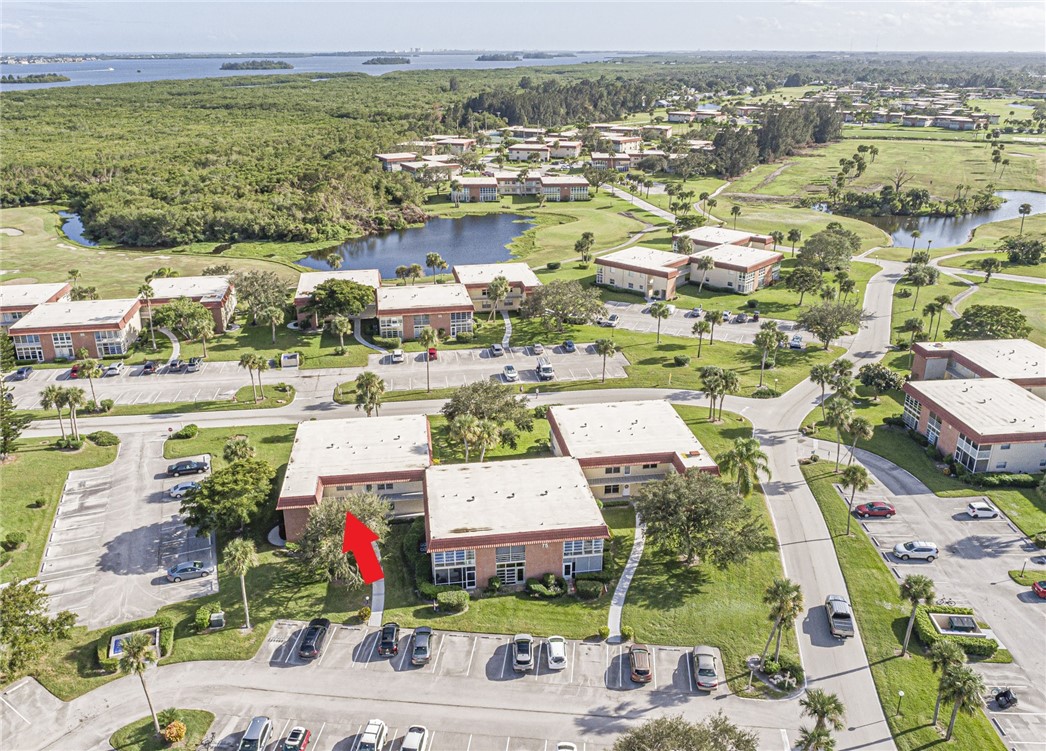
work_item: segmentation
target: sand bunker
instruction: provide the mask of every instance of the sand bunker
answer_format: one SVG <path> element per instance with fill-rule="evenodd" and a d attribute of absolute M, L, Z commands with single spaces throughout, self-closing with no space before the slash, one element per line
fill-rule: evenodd
<path fill-rule="evenodd" d="M 0 235 L 13 236 L 20 236 L 24 234 L 21 230 L 14 228 L 0 227 Z"/>

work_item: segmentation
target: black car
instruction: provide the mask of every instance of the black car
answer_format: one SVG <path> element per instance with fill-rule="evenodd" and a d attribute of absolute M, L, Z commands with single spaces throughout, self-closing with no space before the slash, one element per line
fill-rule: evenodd
<path fill-rule="evenodd" d="M 144 363 L 142 368 L 141 375 L 146 375 L 155 374 L 157 371 L 157 364 L 153 361 L 149 360 Z"/>
<path fill-rule="evenodd" d="M 377 650 L 380 656 L 392 656 L 398 654 L 398 650 L 399 632 L 400 628 L 397 623 L 391 622 L 383 625 Z"/>
<path fill-rule="evenodd" d="M 23 366 L 15 370 L 12 376 L 12 380 L 20 381 L 28 379 L 34 370 L 32 366 Z"/>
<path fill-rule="evenodd" d="M 298 654 L 301 659 L 313 659 L 320 656 L 326 636 L 331 624 L 330 620 L 325 618 L 316 618 L 311 620 L 300 645 Z"/>
<path fill-rule="evenodd" d="M 168 466 L 167 473 L 170 476 L 177 477 L 184 474 L 203 473 L 209 469 L 207 461 L 188 460 L 184 460 Z"/>

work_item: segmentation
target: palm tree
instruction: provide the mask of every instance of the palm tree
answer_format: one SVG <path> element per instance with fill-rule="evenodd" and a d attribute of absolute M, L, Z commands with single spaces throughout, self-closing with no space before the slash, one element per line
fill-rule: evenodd
<path fill-rule="evenodd" d="M 712 346 L 714 342 L 714 327 L 722 320 L 723 310 L 711 309 L 705 312 L 704 320 L 710 323 L 709 338 L 709 345 Z"/>
<path fill-rule="evenodd" d="M 325 260 L 330 268 L 336 270 L 340 268 L 344 260 L 340 253 L 331 253 L 326 256 Z"/>
<path fill-rule="evenodd" d="M 923 307 L 922 314 L 929 317 L 928 331 L 932 329 L 934 320 L 935 317 L 943 313 L 944 309 L 944 306 L 938 302 L 932 301 Z"/>
<path fill-rule="evenodd" d="M 911 369 L 914 356 L 914 351 L 913 349 L 915 337 L 924 332 L 924 325 L 921 318 L 909 318 L 899 327 L 899 331 L 903 333 L 911 332 L 911 338 L 909 348 L 910 352 L 909 369 Z"/>
<path fill-rule="evenodd" d="M 700 374 L 702 385 L 702 389 L 710 402 L 710 410 L 708 419 L 711 421 L 715 419 L 715 407 L 717 399 L 723 388 L 724 382 L 724 373 L 723 369 L 717 366 L 707 366 L 700 369 Z"/>
<path fill-rule="evenodd" d="M 406 285 L 406 280 L 409 275 L 409 267 L 405 265 L 400 265 L 395 268 L 394 273 L 397 279 L 400 279 L 402 285 Z"/>
<path fill-rule="evenodd" d="M 426 254 L 425 260 L 426 266 L 432 270 L 433 275 L 436 275 L 436 271 L 445 263 L 440 254 L 436 252 L 430 252 Z M 452 191 L 454 188 L 452 184 Z"/>
<path fill-rule="evenodd" d="M 670 317 L 671 312 L 667 304 L 658 300 L 652 304 L 649 309 L 649 313 L 657 322 L 657 334 L 656 343 L 660 344 L 660 335 L 661 321 Z"/>
<path fill-rule="evenodd" d="M 962 711 L 966 714 L 973 714 L 976 710 L 979 698 L 985 693 L 986 688 L 982 677 L 969 666 L 964 665 L 954 669 L 947 674 L 946 679 L 942 681 L 945 698 L 953 701 L 953 708 L 948 728 L 945 737 L 946 742 L 951 740 L 958 713 Z"/>
<path fill-rule="evenodd" d="M 795 244 L 800 241 L 802 237 L 802 233 L 800 229 L 793 228 L 788 231 L 787 235 L 787 239 L 791 244 L 791 254 L 794 259 L 795 256 Z"/>
<path fill-rule="evenodd" d="M 77 410 L 87 405 L 86 395 L 83 389 L 74 387 L 64 389 L 65 406 L 69 407 L 70 413 L 71 436 L 75 441 L 80 439 L 77 420 Z"/>
<path fill-rule="evenodd" d="M 851 400 L 839 394 L 833 394 L 827 401 L 825 405 L 825 423 L 830 427 L 835 428 L 837 436 L 837 453 L 835 471 L 838 472 L 840 462 L 842 441 L 842 433 L 849 425 L 854 416 L 853 406 Z"/>
<path fill-rule="evenodd" d="M 815 728 L 811 729 L 804 726 L 800 728 L 799 735 L 796 748 L 802 751 L 835 751 L 836 747 L 836 741 L 831 735 L 830 731 L 826 728 Z"/>
<path fill-rule="evenodd" d="M 606 361 L 608 356 L 612 356 L 618 351 L 615 342 L 611 339 L 603 338 L 595 341 L 594 344 L 595 353 L 602 356 L 602 372 L 601 383 L 605 383 L 606 371 Z"/>
<path fill-rule="evenodd" d="M 940 672 L 941 676 L 939 687 L 932 723 L 935 727 L 938 721 L 940 709 L 944 696 L 944 689 L 948 674 L 966 662 L 966 656 L 961 646 L 949 639 L 938 639 L 929 648 L 927 655 L 931 668 L 935 673 Z"/>
<path fill-rule="evenodd" d="M 253 368 L 257 371 L 258 390 L 259 389 L 261 399 L 265 399 L 264 390 L 262 383 L 262 378 L 261 374 L 269 369 L 270 367 L 269 359 L 264 356 L 258 356 Z"/>
<path fill-rule="evenodd" d="M 139 677 L 143 691 L 145 694 L 154 725 L 154 730 L 157 736 L 161 731 L 159 721 L 146 685 L 144 675 L 150 664 L 156 660 L 158 645 L 154 645 L 148 633 L 139 631 L 131 635 L 122 641 L 122 654 L 119 665 L 122 672 L 129 674 L 134 673 Z"/>
<path fill-rule="evenodd" d="M 385 388 L 385 383 L 378 375 L 369 371 L 358 374 L 356 381 L 356 409 L 363 409 L 368 417 L 379 414 L 379 410 Z"/>
<path fill-rule="evenodd" d="M 62 409 L 65 405 L 64 390 L 62 387 L 55 385 L 49 385 L 40 392 L 40 400 L 42 408 L 47 409 L 56 409 L 63 441 L 66 436 L 64 424 L 62 417 Z"/>
<path fill-rule="evenodd" d="M 837 695 L 818 688 L 808 690 L 799 702 L 803 714 L 815 719 L 815 729 L 833 729 L 837 731 L 842 730 L 844 726 L 843 719 L 845 712 L 844 705 Z"/>
<path fill-rule="evenodd" d="M 257 390 L 255 386 L 254 375 L 254 369 L 258 356 L 252 353 L 245 353 L 240 356 L 238 364 L 239 367 L 247 369 L 251 381 L 252 391 L 255 401 L 258 401 L 258 397 Z"/>
<path fill-rule="evenodd" d="M 152 307 L 151 303 L 152 299 L 155 295 L 155 291 L 148 281 L 139 287 L 138 291 L 138 295 L 144 299 L 146 303 L 149 316 L 149 322 L 152 350 L 156 351 L 155 329 L 152 318 Z"/>
<path fill-rule="evenodd" d="M 852 464 L 854 457 L 854 453 L 858 440 L 870 440 L 874 435 L 874 427 L 870 420 L 862 416 L 858 416 L 850 420 L 847 430 L 853 437 L 848 465 Z"/>
<path fill-rule="evenodd" d="M 486 290 L 487 298 L 491 301 L 492 309 L 488 320 L 492 320 L 496 314 L 498 307 L 508 296 L 511 289 L 510 285 L 506 277 L 500 275 L 492 279 Z"/>
<path fill-rule="evenodd" d="M 835 376 L 829 364 L 819 364 L 812 367 L 810 373 L 810 380 L 821 388 L 821 403 L 823 421 L 827 420 L 825 401 L 826 389 L 835 380 Z"/>
<path fill-rule="evenodd" d="M 414 263 L 409 266 L 407 270 L 407 277 L 411 280 L 411 284 L 414 284 L 415 280 L 424 276 L 424 272 L 422 267 L 420 264 Z"/>
<path fill-rule="evenodd" d="M 88 379 L 92 395 L 92 400 L 96 406 L 98 402 L 93 383 L 94 379 L 103 377 L 104 373 L 97 360 L 91 358 L 87 358 L 80 361 L 79 375 Z"/>
<path fill-rule="evenodd" d="M 228 439 L 223 447 L 222 456 L 226 463 L 231 464 L 235 462 L 252 458 L 255 456 L 256 452 L 254 448 L 250 443 L 249 438 L 245 436 L 239 436 Z"/>
<path fill-rule="evenodd" d="M 1018 212 L 1021 217 L 1019 236 L 1023 236 L 1023 229 L 1025 218 L 1032 213 L 1032 207 L 1030 203 L 1022 203 L 1018 209 Z"/>
<path fill-rule="evenodd" d="M 733 227 L 736 231 L 737 223 L 737 219 L 742 212 L 740 205 L 734 204 L 731 208 L 730 212 L 733 219 Z"/>
<path fill-rule="evenodd" d="M 900 583 L 900 596 L 911 603 L 911 610 L 902 649 L 902 656 L 906 655 L 919 604 L 932 602 L 935 596 L 934 583 L 929 577 L 918 574 L 910 574 Z"/>
<path fill-rule="evenodd" d="M 738 374 L 732 370 L 724 370 L 722 378 L 722 390 L 719 396 L 719 408 L 718 417 L 721 421 L 724 403 L 726 395 L 735 394 L 740 390 L 740 382 Z"/>
<path fill-rule="evenodd" d="M 340 348 L 344 349 L 344 335 L 353 333 L 353 328 L 352 321 L 344 315 L 336 314 L 331 317 L 328 323 L 331 332 L 339 337 Z"/>
<path fill-rule="evenodd" d="M 909 261 L 908 263 L 912 263 L 914 256 L 916 244 L 917 240 L 921 237 L 922 233 L 918 229 L 911 232 L 913 241 Z"/>
<path fill-rule="evenodd" d="M 170 267 L 161 267 L 153 272 L 150 276 L 146 277 L 146 282 L 150 281 L 154 278 L 171 278 L 179 276 L 179 272 Z"/>
<path fill-rule="evenodd" d="M 238 537 L 229 542 L 225 550 L 225 562 L 233 574 L 239 577 L 241 588 L 241 593 L 245 616 L 245 622 L 244 629 L 250 630 L 251 626 L 245 578 L 248 571 L 256 566 L 258 561 L 255 545 L 252 540 Z"/>
<path fill-rule="evenodd" d="M 78 285 L 78 281 L 82 278 L 82 273 L 77 269 L 70 269 L 68 272 L 68 276 L 74 288 Z"/>
<path fill-rule="evenodd" d="M 487 450 L 497 447 L 500 443 L 500 428 L 497 422 L 488 419 L 480 421 L 477 427 L 475 437 L 475 444 L 481 451 L 480 462 L 484 461 Z"/>
<path fill-rule="evenodd" d="M 711 332 L 711 326 L 709 322 L 705 320 L 701 320 L 694 323 L 692 327 L 692 333 L 698 337 L 698 345 L 697 358 L 700 359 L 702 346 L 703 336 Z"/>
<path fill-rule="evenodd" d="M 457 415 L 449 424 L 449 432 L 452 437 L 462 442 L 464 450 L 464 458 L 467 463 L 469 460 L 471 447 L 478 435 L 480 427 L 480 423 L 479 419 L 472 415 L 466 413 Z"/>
<path fill-rule="evenodd" d="M 430 359 L 428 354 L 428 350 L 436 347 L 439 341 L 437 332 L 430 326 L 425 326 L 420 332 L 418 336 L 418 341 L 423 350 L 426 364 L 426 388 L 427 392 L 431 392 L 430 375 Z"/>
<path fill-rule="evenodd" d="M 773 241 L 773 248 L 776 253 L 777 246 L 784 241 L 785 235 L 782 231 L 776 230 L 769 233 Z"/>
<path fill-rule="evenodd" d="M 700 255 L 693 259 L 691 263 L 694 269 L 702 272 L 699 287 L 699 296 L 701 293 L 704 285 L 707 279 L 707 272 L 714 267 L 714 260 L 709 256 Z"/>
<path fill-rule="evenodd" d="M 856 492 L 867 490 L 871 484 L 869 473 L 864 467 L 859 464 L 851 464 L 844 469 L 841 477 L 843 488 L 851 488 L 851 494 L 848 503 L 848 510 L 846 535 L 849 536 L 852 517 L 853 508 Z"/>
<path fill-rule="evenodd" d="M 1000 260 L 995 258 L 985 258 L 980 261 L 978 265 L 981 271 L 985 272 L 985 278 L 984 283 L 987 284 L 990 280 L 993 274 L 997 273 L 1002 270 L 1003 266 Z"/>
<path fill-rule="evenodd" d="M 271 328 L 272 343 L 276 345 L 276 330 L 278 326 L 282 325 L 285 317 L 285 313 L 283 308 L 278 306 L 272 306 L 264 309 L 260 312 L 258 317 L 261 321 L 269 324 Z"/>
<path fill-rule="evenodd" d="M 951 302 L 951 296 L 944 294 L 934 297 L 934 301 L 940 304 L 945 310 Z M 938 318 L 936 327 L 933 338 L 936 339 L 939 333 L 939 329 L 943 316 L 943 312 Z"/>
<path fill-rule="evenodd" d="M 767 455 L 760 449 L 760 445 L 757 439 L 740 437 L 735 440 L 731 449 L 717 456 L 716 461 L 722 470 L 735 475 L 735 489 L 742 497 L 751 494 L 759 473 L 763 473 L 768 480 L 771 476 Z"/>
<path fill-rule="evenodd" d="M 777 634 L 780 646 L 780 635 L 785 624 L 793 621 L 803 609 L 803 597 L 800 585 L 788 579 L 777 578 L 765 590 L 763 601 L 770 607 L 769 617 L 773 624 L 771 632 L 760 657 L 760 667 L 764 664 L 770 645 Z"/>

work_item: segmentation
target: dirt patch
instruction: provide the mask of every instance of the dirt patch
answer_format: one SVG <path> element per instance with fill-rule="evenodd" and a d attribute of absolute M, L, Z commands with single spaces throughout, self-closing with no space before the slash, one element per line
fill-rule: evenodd
<path fill-rule="evenodd" d="M 10 236 L 14 237 L 23 235 L 25 233 L 23 231 L 15 228 L 0 227 L 0 235 Z"/>

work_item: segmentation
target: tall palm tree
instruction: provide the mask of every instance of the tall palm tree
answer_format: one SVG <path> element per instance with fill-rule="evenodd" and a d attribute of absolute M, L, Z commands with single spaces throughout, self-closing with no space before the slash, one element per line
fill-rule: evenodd
<path fill-rule="evenodd" d="M 726 395 L 736 394 L 740 389 L 740 380 L 738 374 L 732 370 L 724 370 L 722 378 L 722 390 L 719 396 L 719 402 L 718 419 L 722 420 L 722 413 Z"/>
<path fill-rule="evenodd" d="M 257 555 L 255 545 L 252 540 L 243 538 L 235 538 L 227 544 L 225 551 L 225 563 L 233 574 L 239 577 L 241 588 L 241 593 L 245 616 L 245 629 L 250 631 L 251 627 L 247 594 L 245 582 L 245 577 L 248 571 L 257 565 Z"/>
<path fill-rule="evenodd" d="M 704 320 L 695 322 L 692 326 L 692 333 L 698 337 L 698 345 L 697 358 L 700 359 L 701 355 L 703 336 L 711 332 L 711 326 L 708 321 Z"/>
<path fill-rule="evenodd" d="M 932 602 L 935 596 L 934 582 L 928 577 L 920 574 L 910 574 L 900 583 L 900 598 L 910 601 L 911 609 L 902 649 L 902 656 L 906 655 L 919 604 Z"/>
<path fill-rule="evenodd" d="M 428 354 L 428 350 L 436 347 L 439 343 L 438 334 L 431 326 L 424 326 L 418 336 L 418 341 L 422 348 L 425 359 L 426 367 L 426 388 L 427 392 L 431 392 L 430 375 L 430 358 Z"/>
<path fill-rule="evenodd" d="M 917 240 L 921 237 L 922 233 L 918 229 L 911 232 L 913 242 L 911 251 L 909 261 L 908 263 L 912 263 L 914 256 L 916 244 Z"/>
<path fill-rule="evenodd" d="M 661 321 L 670 317 L 671 312 L 667 304 L 661 301 L 656 301 L 649 307 L 649 313 L 657 322 L 657 332 L 656 343 L 660 344 L 660 335 Z"/>
<path fill-rule="evenodd" d="M 1023 236 L 1023 228 L 1026 217 L 1032 213 L 1032 207 L 1030 203 L 1022 203 L 1018 209 L 1018 212 L 1021 217 L 1019 236 Z"/>
<path fill-rule="evenodd" d="M 247 370 L 251 381 L 252 391 L 255 401 L 259 401 L 254 379 L 254 369 L 258 356 L 252 353 L 242 353 L 239 359 L 238 366 Z"/>
<path fill-rule="evenodd" d="M 785 235 L 781 230 L 775 230 L 770 233 L 770 235 L 773 241 L 773 249 L 776 253 L 777 246 L 784 241 Z"/>
<path fill-rule="evenodd" d="M 68 276 L 74 288 L 77 286 L 79 281 L 82 277 L 82 273 L 77 269 L 70 269 L 68 272 Z"/>
<path fill-rule="evenodd" d="M 844 469 L 841 477 L 843 488 L 851 488 L 851 493 L 848 502 L 848 509 L 846 535 L 849 536 L 853 511 L 853 505 L 855 498 L 856 492 L 867 490 L 871 484 L 869 473 L 862 465 L 856 464 L 851 464 Z"/>
<path fill-rule="evenodd" d="M 822 410 L 822 415 L 823 421 L 827 421 L 825 398 L 827 387 L 832 384 L 834 378 L 834 374 L 829 364 L 819 364 L 812 367 L 810 373 L 810 380 L 821 388 L 821 399 L 820 403 Z"/>
<path fill-rule="evenodd" d="M 65 426 L 62 416 L 62 410 L 65 405 L 64 394 L 64 388 L 53 384 L 44 388 L 40 393 L 41 406 L 45 409 L 56 409 L 63 441 L 66 436 Z"/>
<path fill-rule="evenodd" d="M 119 663 L 121 671 L 128 674 L 135 674 L 139 677 L 144 694 L 145 694 L 154 725 L 154 730 L 157 736 L 161 731 L 159 721 L 156 713 L 146 684 L 144 675 L 150 664 L 156 660 L 158 645 L 154 646 L 150 637 L 147 632 L 136 632 L 122 641 L 122 655 Z"/>
<path fill-rule="evenodd" d="M 709 256 L 702 256 L 704 255 L 695 257 L 691 262 L 694 269 L 702 272 L 699 284 L 699 295 L 702 291 L 707 278 L 707 272 L 714 267 L 714 260 Z"/>
<path fill-rule="evenodd" d="M 414 263 L 408 267 L 407 275 L 410 280 L 412 286 L 416 280 L 424 276 L 424 272 L 422 267 L 420 264 Z"/>
<path fill-rule="evenodd" d="M 336 270 L 340 268 L 344 259 L 340 253 L 330 253 L 324 258 L 330 268 Z"/>
<path fill-rule="evenodd" d="M 613 339 L 603 338 L 595 341 L 594 344 L 595 353 L 602 356 L 602 370 L 601 383 L 605 383 L 606 371 L 606 361 L 608 356 L 612 356 L 617 352 L 617 348 Z"/>
<path fill-rule="evenodd" d="M 842 730 L 844 726 L 843 719 L 845 712 L 844 704 L 837 695 L 818 688 L 808 690 L 799 702 L 803 714 L 815 719 L 815 729 L 833 729 L 837 731 Z"/>
<path fill-rule="evenodd" d="M 270 369 L 269 359 L 264 356 L 258 356 L 257 360 L 255 361 L 254 368 L 257 372 L 257 376 L 258 388 L 260 393 L 260 397 L 264 400 L 264 390 L 262 382 L 262 373 Z"/>
<path fill-rule="evenodd" d="M 769 618 L 774 623 L 760 658 L 760 666 L 764 664 L 770 645 L 773 641 L 775 636 L 780 634 L 785 623 L 793 621 L 803 609 L 803 597 L 800 585 L 786 578 L 777 578 L 765 590 L 763 602 L 770 607 Z"/>
<path fill-rule="evenodd" d="M 506 277 L 500 275 L 492 279 L 486 290 L 487 298 L 491 301 L 492 307 L 488 320 L 492 320 L 497 313 L 498 307 L 508 296 L 511 290 L 510 285 Z"/>
<path fill-rule="evenodd" d="M 951 302 L 951 297 L 945 294 L 941 294 L 934 298 L 934 301 L 940 304 L 945 310 Z M 936 328 L 934 332 L 933 338 L 936 339 L 939 333 L 939 329 L 943 316 L 943 311 L 942 314 L 938 316 Z"/>
<path fill-rule="evenodd" d="M 704 320 L 708 322 L 710 326 L 709 333 L 709 345 L 712 346 L 714 337 L 714 328 L 722 320 L 723 310 L 711 309 L 705 312 Z"/>
<path fill-rule="evenodd" d="M 924 306 L 922 313 L 924 316 L 928 316 L 929 320 L 927 331 L 931 330 L 933 327 L 934 318 L 944 312 L 944 306 L 938 302 L 932 301 Z"/>
<path fill-rule="evenodd" d="M 966 714 L 973 714 L 978 706 L 980 697 L 985 693 L 986 689 L 983 678 L 969 666 L 964 665 L 954 669 L 947 674 L 947 681 L 942 681 L 945 698 L 953 701 L 953 709 L 945 738 L 946 742 L 951 740 L 958 713 L 962 711 Z"/>
<path fill-rule="evenodd" d="M 722 470 L 735 475 L 735 490 L 744 497 L 751 493 L 760 473 L 764 474 L 768 480 L 771 475 L 768 465 L 768 457 L 761 449 L 757 439 L 741 437 L 735 440 L 731 449 L 718 455 L 716 461 Z"/>
<path fill-rule="evenodd" d="M 79 375 L 88 379 L 93 401 L 97 406 L 98 401 L 93 383 L 94 379 L 102 377 L 104 373 L 96 359 L 90 358 L 80 360 Z"/>
<path fill-rule="evenodd" d="M 138 295 L 145 300 L 149 316 L 149 324 L 152 350 L 156 352 L 155 327 L 153 321 L 153 317 L 152 300 L 155 296 L 155 291 L 151 284 L 147 281 L 138 288 Z"/>
<path fill-rule="evenodd" d="M 985 273 L 985 278 L 984 283 L 987 284 L 993 275 L 1001 271 L 1003 266 L 1000 260 L 996 258 L 983 258 L 978 265 L 980 270 Z"/>
<path fill-rule="evenodd" d="M 948 674 L 966 662 L 966 656 L 961 646 L 949 639 L 939 639 L 930 646 L 927 655 L 932 671 L 941 673 L 938 693 L 935 705 L 932 723 L 935 727 L 939 718 L 940 708 L 944 698 L 944 689 Z"/>
<path fill-rule="evenodd" d="M 796 228 L 788 230 L 787 239 L 791 244 L 791 254 L 794 259 L 795 256 L 795 244 L 800 241 L 802 237 L 802 231 Z"/>
<path fill-rule="evenodd" d="M 283 324 L 285 317 L 285 312 L 282 307 L 274 305 L 263 309 L 258 315 L 258 319 L 265 323 L 269 324 L 271 328 L 271 333 L 272 343 L 276 345 L 276 333 L 277 327 Z"/>
<path fill-rule="evenodd" d="M 436 252 L 430 252 L 426 254 L 425 260 L 426 266 L 432 270 L 433 275 L 436 275 L 436 272 L 444 261 L 440 254 Z M 452 184 L 452 190 L 454 189 Z"/>
<path fill-rule="evenodd" d="M 742 212 L 740 205 L 734 204 L 731 208 L 730 212 L 733 219 L 733 227 L 736 231 L 737 223 L 737 219 Z"/>
<path fill-rule="evenodd" d="M 854 415 L 853 405 L 849 399 L 837 394 L 827 399 L 825 415 L 825 423 L 836 430 L 837 438 L 837 454 L 834 471 L 839 472 L 843 431 L 847 428 Z"/>
<path fill-rule="evenodd" d="M 700 374 L 702 385 L 702 389 L 710 402 L 710 410 L 708 419 L 711 421 L 715 419 L 715 405 L 724 385 L 724 373 L 723 369 L 717 366 L 708 366 L 701 369 Z"/>
<path fill-rule="evenodd" d="M 69 407 L 70 413 L 71 436 L 75 440 L 79 440 L 79 435 L 77 417 L 77 411 L 81 408 L 87 405 L 86 395 L 83 389 L 75 387 L 64 388 L 65 406 Z"/>
<path fill-rule="evenodd" d="M 469 462 L 471 448 L 478 435 L 480 427 L 480 420 L 473 415 L 469 414 L 459 414 L 449 422 L 449 432 L 452 437 L 462 442 L 464 450 L 464 457 L 466 462 Z"/>
<path fill-rule="evenodd" d="M 367 371 L 358 375 L 356 379 L 356 409 L 363 409 L 368 417 L 379 414 L 379 410 L 385 388 L 385 383 L 375 372 Z"/>
<path fill-rule="evenodd" d="M 347 334 L 352 334 L 353 330 L 352 321 L 344 315 L 336 314 L 331 317 L 328 323 L 331 332 L 339 337 L 340 348 L 344 349 L 344 336 Z"/>
<path fill-rule="evenodd" d="M 796 748 L 802 751 L 835 751 L 836 747 L 836 740 L 831 735 L 830 731 L 826 728 L 809 728 L 804 726 L 800 728 Z"/>
<path fill-rule="evenodd" d="M 870 420 L 861 416 L 855 416 L 849 423 L 847 430 L 853 437 L 848 465 L 852 464 L 854 457 L 854 453 L 858 440 L 870 440 L 874 435 L 874 427 Z"/>
<path fill-rule="evenodd" d="M 500 443 L 500 428 L 497 422 L 488 419 L 479 421 L 475 436 L 475 444 L 481 451 L 480 461 L 484 462 L 486 452 L 490 449 L 497 447 Z"/>
<path fill-rule="evenodd" d="M 914 356 L 914 341 L 917 336 L 924 332 L 924 324 L 921 318 L 909 318 L 897 329 L 902 333 L 911 333 L 911 337 L 909 347 L 910 354 L 909 365 L 909 369 L 911 369 Z"/>

